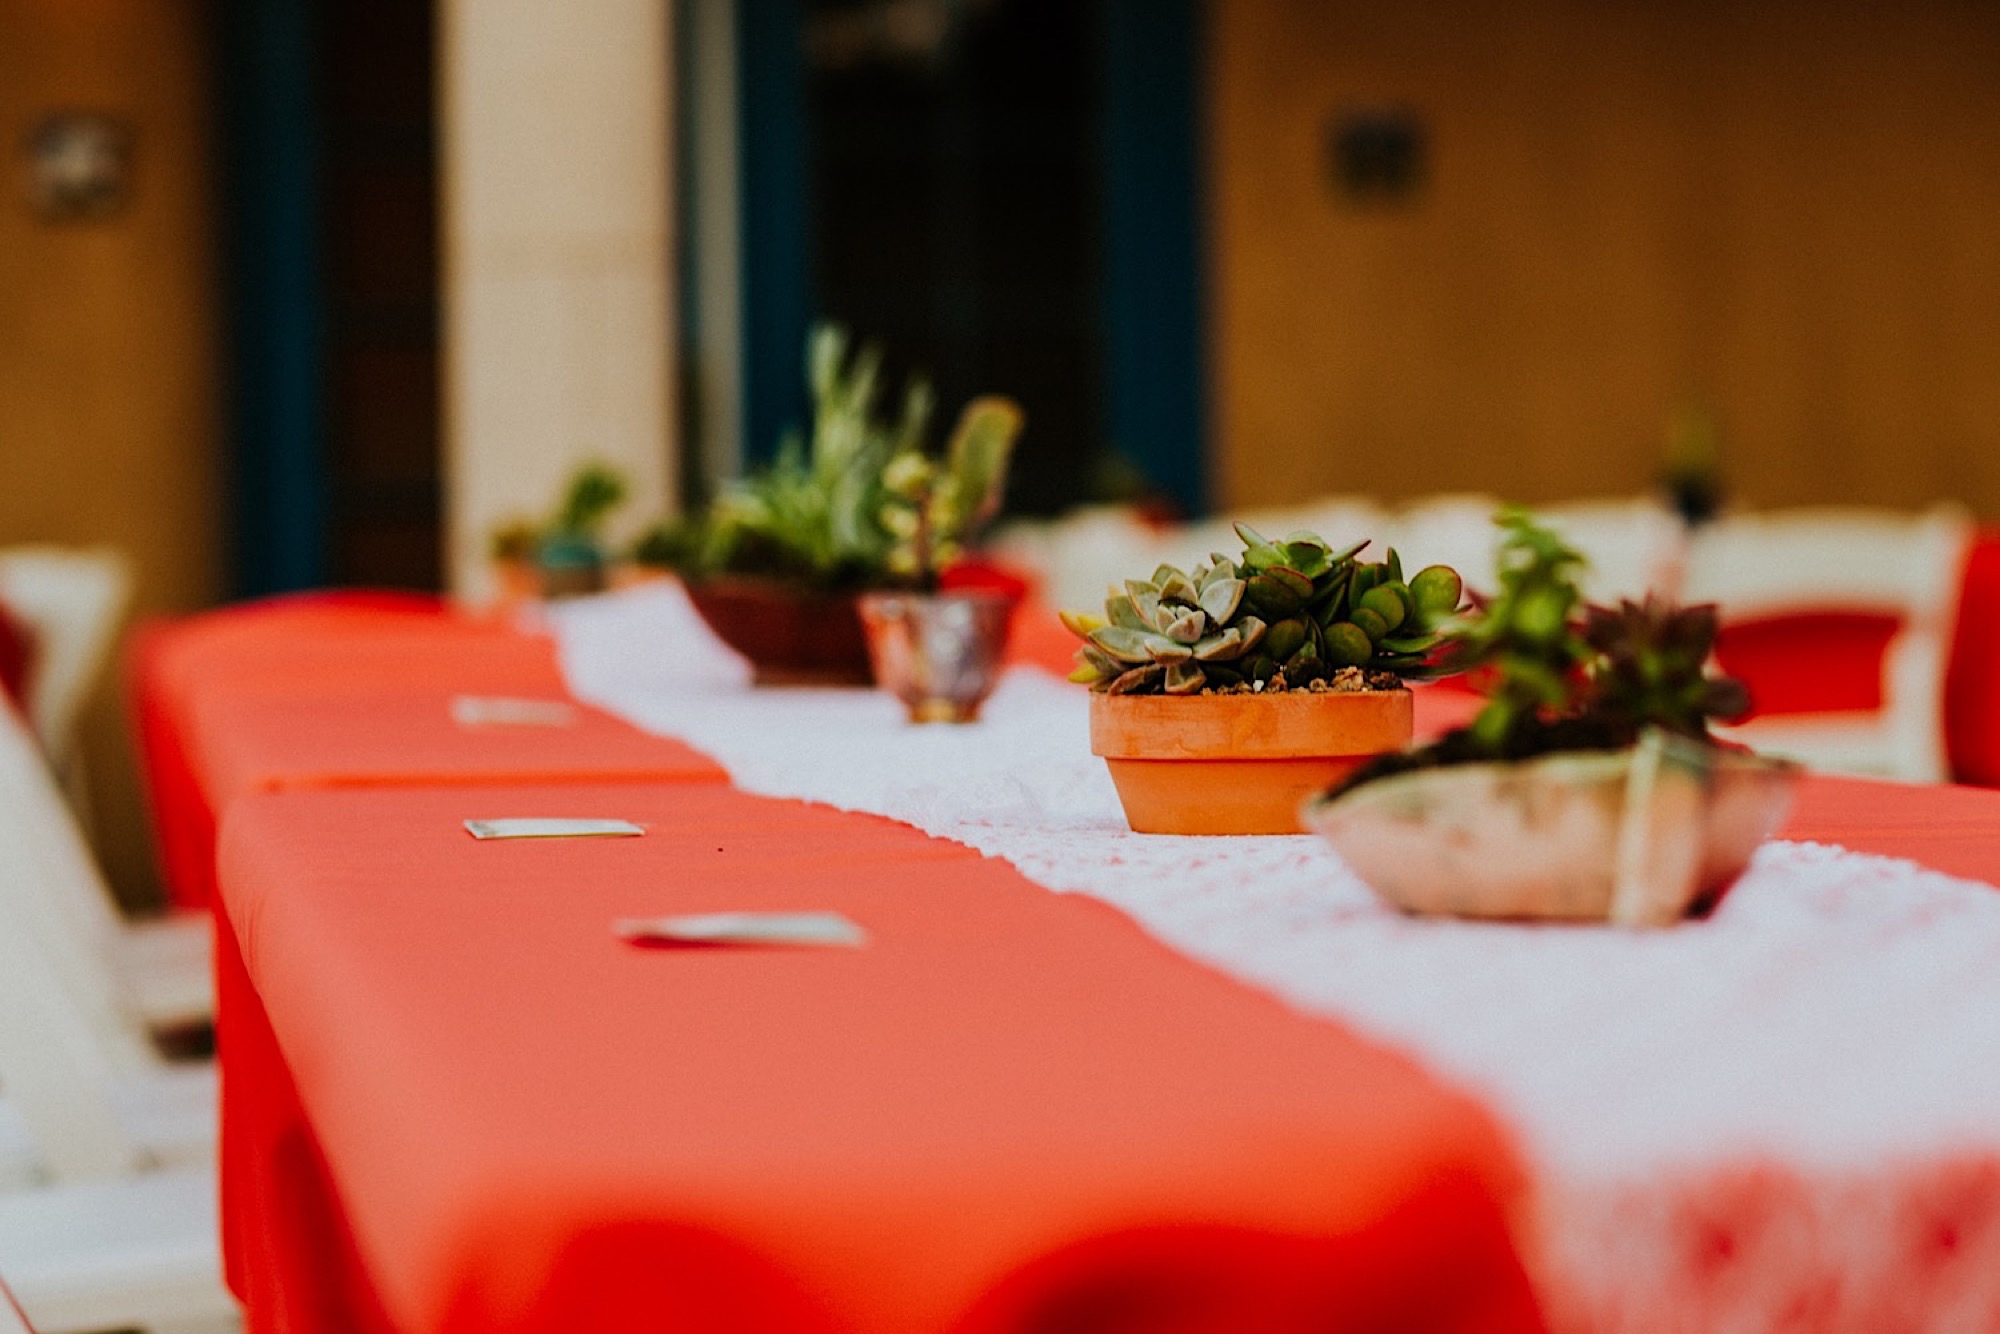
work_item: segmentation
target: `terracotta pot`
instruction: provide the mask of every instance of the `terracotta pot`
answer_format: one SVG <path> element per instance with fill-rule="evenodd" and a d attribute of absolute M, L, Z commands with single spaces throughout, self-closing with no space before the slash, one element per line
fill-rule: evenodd
<path fill-rule="evenodd" d="M 599 547 L 581 540 L 547 544 L 532 557 L 508 557 L 494 559 L 496 602 L 501 608 L 516 608 L 540 601 L 550 601 L 602 592 L 609 585 L 607 564 Z"/>
<path fill-rule="evenodd" d="M 1304 817 L 1387 902 L 1413 914 L 1661 926 L 1712 910 L 1789 809 L 1799 765 L 1654 731 L 1625 751 L 1558 753 L 1520 762 L 1456 765 L 1386 777 L 1309 807 Z"/>
<path fill-rule="evenodd" d="M 1409 690 L 1341 693 L 1303 691 L 1266 694 L 1216 694 L 1185 697 L 1093 694 L 1090 701 L 1091 750 L 1106 760 L 1132 829 L 1146 833 L 1219 834 L 1286 834 L 1303 832 L 1298 813 L 1303 803 L 1373 755 L 1407 746 L 1412 736 L 1412 705 Z"/>
<path fill-rule="evenodd" d="M 540 595 L 540 583 L 538 571 L 531 560 L 519 558 L 496 558 L 492 563 L 494 592 L 493 603 L 496 610 L 504 612 L 519 609 L 538 600 Z"/>
<path fill-rule="evenodd" d="M 828 593 L 770 580 L 731 576 L 688 581 L 686 588 L 693 605 L 715 634 L 750 662 L 757 685 L 870 685 L 873 679 L 855 594 Z"/>
<path fill-rule="evenodd" d="M 911 722 L 972 722 L 998 680 L 1017 596 L 1007 592 L 971 589 L 933 594 L 870 593 L 858 602 L 877 683 L 904 702 Z"/>

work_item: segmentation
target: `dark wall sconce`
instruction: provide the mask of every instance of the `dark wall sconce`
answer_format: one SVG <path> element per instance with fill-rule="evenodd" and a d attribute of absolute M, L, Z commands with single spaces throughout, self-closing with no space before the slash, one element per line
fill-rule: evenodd
<path fill-rule="evenodd" d="M 61 111 L 44 115 L 25 136 L 23 149 L 28 200 L 38 216 L 48 222 L 77 222 L 98 220 L 118 214 L 129 202 L 134 131 L 128 119 L 98 112 Z"/>
<path fill-rule="evenodd" d="M 1332 179 L 1337 192 L 1348 203 L 1367 206 L 1405 206 L 1418 198 L 1429 177 L 1428 131 L 1415 112 L 1405 108 L 1345 108 L 1333 117 L 1328 138 Z"/>

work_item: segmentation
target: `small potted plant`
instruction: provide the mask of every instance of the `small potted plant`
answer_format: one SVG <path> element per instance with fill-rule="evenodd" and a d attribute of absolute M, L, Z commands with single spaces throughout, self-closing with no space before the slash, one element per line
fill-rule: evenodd
<path fill-rule="evenodd" d="M 891 459 L 883 472 L 884 498 L 878 521 L 892 539 L 884 560 L 889 574 L 909 587 L 866 593 L 859 603 L 876 682 L 903 701 L 913 722 L 971 722 L 997 679 L 1016 598 L 997 589 L 973 587 L 943 588 L 945 577 L 1001 506 L 1009 457 L 1023 422 L 1019 408 L 1008 399 L 987 396 L 966 405 L 941 458 L 912 446 Z"/>
<path fill-rule="evenodd" d="M 603 591 L 607 580 L 608 554 L 602 533 L 606 520 L 626 499 L 627 486 L 623 475 L 601 463 L 588 463 L 574 472 L 553 515 L 543 522 L 515 518 L 494 530 L 489 548 L 498 573 L 503 602 L 559 598 Z"/>
<path fill-rule="evenodd" d="M 1311 803 L 1305 817 L 1387 901 L 1414 913 L 1662 925 L 1711 910 L 1785 811 L 1798 767 L 1711 740 L 1707 720 L 1735 716 L 1748 703 L 1740 684 L 1707 672 L 1717 621 L 1713 606 L 1680 607 L 1656 597 L 1612 608 L 1584 607 L 1574 579 L 1583 559 L 1522 510 L 1502 511 L 1497 596 L 1460 626 L 1458 649 L 1489 701 L 1474 721 L 1425 747 L 1373 761 Z"/>
<path fill-rule="evenodd" d="M 1072 680 L 1091 685 L 1091 749 L 1106 760 L 1131 827 L 1140 833 L 1298 833 L 1301 801 L 1374 755 L 1408 745 L 1412 732 L 1411 698 L 1404 681 L 1442 674 L 1443 627 L 1458 609 L 1463 584 L 1448 566 L 1430 566 L 1406 581 L 1396 552 L 1373 564 L 1357 558 L 1366 541 L 1337 551 L 1317 535 L 1300 531 L 1277 543 L 1238 523 L 1245 550 L 1237 560 L 1218 555 L 1186 572 L 1167 565 L 1111 594 L 1102 617 L 1064 613 L 1064 623 L 1084 640 Z"/>
<path fill-rule="evenodd" d="M 750 661 L 759 684 L 866 684 L 874 679 L 859 603 L 862 593 L 884 590 L 923 592 L 995 508 L 1021 414 L 1006 400 L 985 398 L 967 405 L 942 464 L 930 461 L 924 446 L 934 398 L 922 380 L 909 382 L 896 416 L 878 416 L 882 358 L 875 347 L 852 348 L 844 330 L 824 324 L 811 333 L 806 364 L 815 413 L 808 436 L 788 435 L 772 463 L 726 487 L 701 513 L 654 529 L 634 552 L 637 560 L 679 573 L 695 607 L 716 634 Z M 989 489 L 973 497 L 980 484 L 969 470 L 976 463 Z"/>

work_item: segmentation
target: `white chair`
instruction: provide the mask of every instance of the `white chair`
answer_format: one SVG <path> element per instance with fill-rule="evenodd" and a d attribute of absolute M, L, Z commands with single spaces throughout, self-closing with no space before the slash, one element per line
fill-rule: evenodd
<path fill-rule="evenodd" d="M 118 921 L 68 810 L 18 716 L 0 704 L 0 879 L 0 930 L 15 951 L 27 951 L 36 969 L 53 976 L 73 1045 L 99 1062 L 131 1137 L 154 1158 L 196 1162 L 213 1152 L 215 1095 L 212 1066 L 170 1066 L 150 1041 L 149 1030 L 161 1014 L 209 1013 L 207 973 L 210 939 L 204 923 L 182 923 L 168 930 L 133 930 Z M 9 1084 L 0 1107 L 0 1185 L 19 1182 L 35 1170 L 21 1148 L 25 1131 L 46 1148 L 48 1132 L 61 1132 L 62 1119 L 40 1120 Z M 130 960 L 147 953 L 183 961 L 159 973 L 191 973 L 200 984 L 199 1003 L 179 999 L 174 1007 L 131 984 Z M 170 1001 L 174 988 L 153 984 Z M 0 1026 L 13 1022 L 0 1006 Z"/>
<path fill-rule="evenodd" d="M 205 1022 L 212 1016 L 212 925 L 205 913 L 187 912 L 140 920 L 126 919 L 117 909 L 74 819 L 54 789 L 40 750 L 11 709 L 0 703 L 0 829 L 11 852 L 0 870 L 0 897 L 14 898 L 87 987 L 106 993 L 106 1003 L 138 1016 L 148 1028 L 177 1028 Z"/>
<path fill-rule="evenodd" d="M 186 1076 L 206 1074 L 207 1134 L 203 1147 L 179 1146 L 190 1162 L 176 1162 L 135 1123 L 131 1066 L 145 1064 L 137 1036 L 108 1048 L 62 976 L 38 951 L 31 934 L 0 909 L 0 1091 L 31 1132 L 44 1182 L 0 1194 L 0 1269 L 41 1334 L 135 1328 L 150 1334 L 204 1334 L 237 1329 L 236 1307 L 222 1285 L 217 1188 L 213 1159 L 214 1112 L 212 1070 L 160 1072 L 186 1087 L 156 1082 L 152 1101 L 186 1103 L 196 1084 Z"/>
<path fill-rule="evenodd" d="M 171 1066 L 157 1054 L 138 1015 L 123 1001 L 104 956 L 70 934 L 62 914 L 35 885 L 45 875 L 75 877 L 89 866 L 69 814 L 24 727 L 8 708 L 0 708 L 0 915 L 0 1240 L 0 1269 L 43 1334 L 133 1327 L 154 1334 L 192 1334 L 236 1328 L 235 1308 L 221 1285 L 214 1160 L 217 1134 L 216 1074 L 212 1064 Z"/>
<path fill-rule="evenodd" d="M 1330 496 L 1293 505 L 1245 509 L 1206 519 L 1165 525 L 1150 524 L 1128 507 L 1103 506 L 1080 509 L 1059 519 L 1015 521 L 997 532 L 991 549 L 996 557 L 1039 576 L 1047 602 L 1058 608 L 1099 611 L 1107 590 L 1131 578 L 1145 578 L 1161 563 L 1187 568 L 1217 552 L 1233 556 L 1243 548 L 1232 526 L 1239 517 L 1270 538 L 1281 538 L 1296 530 L 1314 531 L 1336 545 L 1380 535 L 1382 510 L 1368 497 Z M 1366 554 L 1380 559 L 1380 542 Z"/>
<path fill-rule="evenodd" d="M 1649 592 L 1677 598 L 1684 579 L 1690 537 L 1680 516 L 1655 498 L 1639 497 L 1574 500 L 1535 507 L 1538 518 L 1584 556 L 1588 563 L 1580 582 L 1586 600 L 1609 605 L 1623 598 L 1641 602 Z"/>
<path fill-rule="evenodd" d="M 1529 507 L 1538 520 L 1574 547 L 1588 562 L 1578 579 L 1586 600 L 1610 604 L 1621 598 L 1642 599 L 1649 589 L 1671 594 L 1680 578 L 1685 555 L 1685 531 L 1677 516 L 1654 499 L 1641 497 L 1576 500 Z M 1501 534 L 1492 519 L 1506 502 L 1490 495 L 1467 493 L 1435 496 L 1411 502 L 1391 517 L 1386 526 L 1412 574 L 1417 566 L 1442 563 L 1456 567 L 1470 587 L 1486 594 L 1496 591 L 1495 549 Z"/>
<path fill-rule="evenodd" d="M 1505 502 L 1495 496 L 1475 493 L 1453 493 L 1436 495 L 1405 503 L 1386 516 L 1381 527 L 1379 545 L 1396 547 L 1407 574 L 1427 565 L 1446 564 L 1458 570 L 1469 589 L 1488 594 L 1496 589 L 1494 551 L 1499 535 L 1492 518 Z"/>
<path fill-rule="evenodd" d="M 1944 681 L 1963 563 L 1973 530 L 1969 518 L 1956 507 L 1942 506 L 1917 514 L 1857 508 L 1817 508 L 1726 516 L 1700 529 L 1691 544 L 1683 600 L 1720 603 L 1723 626 L 1795 616 L 1855 613 L 1891 616 L 1899 625 L 1881 664 L 1881 710 L 1765 715 L 1721 731 L 1723 735 L 1824 769 L 1917 781 L 1941 781 L 1949 777 L 1944 734 Z M 1798 670 L 1812 672 L 1819 664 L 1802 660 Z"/>
<path fill-rule="evenodd" d="M 133 581 L 128 559 L 113 549 L 33 545 L 0 549 L 0 599 L 34 634 L 36 651 L 29 684 L 29 719 L 64 789 L 83 818 L 87 818 L 81 752 L 77 741 L 78 721 L 89 696 L 112 657 L 119 625 L 129 604 Z"/>
<path fill-rule="evenodd" d="M 0 1334 L 35 1334 L 9 1291 L 0 1284 Z"/>

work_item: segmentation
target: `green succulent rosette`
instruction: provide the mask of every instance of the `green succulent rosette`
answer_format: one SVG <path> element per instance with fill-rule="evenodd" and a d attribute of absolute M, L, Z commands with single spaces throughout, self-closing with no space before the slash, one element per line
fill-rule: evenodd
<path fill-rule="evenodd" d="M 1208 690 L 1309 688 L 1348 667 L 1407 679 L 1427 679 L 1454 671 L 1443 653 L 1463 593 L 1462 578 L 1448 566 L 1431 565 L 1406 580 L 1398 554 L 1391 548 L 1381 563 L 1359 560 L 1367 540 L 1337 550 L 1316 534 L 1300 531 L 1274 543 L 1245 523 L 1235 524 L 1246 550 L 1234 560 L 1217 553 L 1188 572 L 1163 563 L 1148 580 L 1131 580 L 1107 598 L 1103 617 L 1065 611 L 1063 623 L 1083 640 L 1071 679 L 1104 693 L 1193 695 Z"/>

